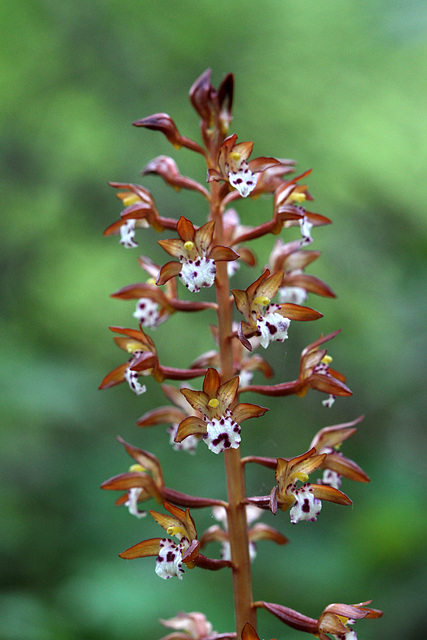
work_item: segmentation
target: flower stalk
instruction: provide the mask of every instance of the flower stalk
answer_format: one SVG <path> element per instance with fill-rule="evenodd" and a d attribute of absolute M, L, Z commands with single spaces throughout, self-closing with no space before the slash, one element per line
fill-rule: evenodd
<path fill-rule="evenodd" d="M 323 335 L 302 350 L 298 375 L 293 381 L 251 382 L 255 373 L 271 379 L 274 370 L 256 351 L 292 338 L 293 322 L 311 323 L 322 317 L 322 313 L 305 304 L 309 295 L 336 297 L 329 285 L 305 271 L 321 253 L 305 248 L 313 242 L 312 229 L 330 224 L 330 219 L 305 207 L 313 199 L 304 181 L 311 169 L 291 179 L 295 162 L 266 156 L 251 158 L 254 142 L 238 142 L 237 134 L 230 132 L 234 79 L 229 73 L 217 89 L 211 83 L 209 69 L 191 87 L 190 100 L 200 119 L 201 144 L 181 134 L 173 119 L 166 113 L 157 113 L 134 122 L 137 127 L 162 133 L 175 149 L 182 148 L 203 157 L 207 170 L 207 187 L 180 173 L 174 158 L 159 156 L 148 163 L 141 174 L 155 174 L 175 190 L 188 189 L 200 194 L 207 209 L 206 222 L 196 227 L 187 213 L 176 219 L 161 215 L 149 190 L 133 183 L 111 183 L 124 207 L 120 219 L 109 226 L 104 235 L 120 235 L 120 243 L 127 249 L 137 248 L 136 233 L 150 226 L 161 235 L 165 231 L 175 237 L 159 239 L 159 244 L 173 259 L 159 266 L 143 255 L 138 261 L 149 280 L 120 288 L 112 297 L 121 300 L 136 300 L 137 328 L 111 327 L 116 345 L 127 353 L 127 360 L 105 376 L 99 388 L 106 389 L 125 381 L 136 395 L 144 396 L 152 384 L 160 384 L 171 405 L 148 409 L 136 422 L 141 429 L 166 424 L 168 439 L 178 455 L 196 454 L 199 443 L 204 442 L 212 453 L 223 455 L 227 496 L 203 497 L 184 493 L 177 487 L 168 487 L 159 457 L 119 439 L 134 462 L 128 470 L 104 482 L 102 489 L 123 492 L 115 502 L 143 523 L 148 513 L 163 530 L 163 536 L 140 541 L 119 554 L 123 559 L 154 558 L 155 572 L 162 580 L 183 579 L 189 569 L 232 572 L 235 630 L 218 634 L 202 612 L 180 613 L 174 618 L 160 622 L 173 631 L 161 640 L 258 640 L 257 610 L 264 609 L 287 625 L 323 639 L 355 640 L 354 621 L 381 616 L 381 612 L 364 605 L 328 604 L 317 620 L 282 604 L 253 600 L 251 562 L 255 560 L 257 543 L 267 541 L 283 546 L 289 538 L 261 521 L 250 527 L 267 509 L 279 517 L 288 511 L 290 523 L 315 522 L 320 515 L 324 499 L 341 506 L 353 503 L 340 486 L 348 480 L 369 482 L 366 472 L 339 450 L 362 419 L 321 428 L 300 455 L 291 458 L 276 450 L 273 458 L 241 454 L 246 419 L 263 417 L 268 408 L 239 400 L 246 391 L 268 397 L 305 396 L 310 389 L 326 395 L 320 406 L 331 408 L 336 399 L 352 395 L 344 376 L 330 366 L 332 361 L 324 345 L 340 332 Z M 179 368 L 169 366 L 158 353 L 152 333 L 173 314 L 193 311 L 216 316 L 216 326 L 211 326 L 215 347 Z M 300 238 L 285 242 L 279 237 L 269 257 L 245 289 L 230 288 L 230 281 L 242 262 L 256 270 L 258 257 L 244 243 L 269 234 L 285 236 L 290 227 L 299 228 Z M 253 227 L 241 225 L 236 211 L 229 206 L 236 200 L 263 195 L 272 197 L 272 216 Z M 266 495 L 248 496 L 244 473 L 247 463 L 263 466 L 272 490 Z M 208 508 L 223 526 L 215 525 L 199 536 L 193 512 Z M 220 542 L 222 558 L 210 557 L 200 552 L 209 542 Z M 216 301 L 203 301 L 203 290 L 215 286 Z M 154 501 L 156 509 L 141 510 L 141 503 Z M 183 285 L 192 298 L 181 299 Z M 321 478 L 309 478 L 314 472 L 323 474 Z"/>

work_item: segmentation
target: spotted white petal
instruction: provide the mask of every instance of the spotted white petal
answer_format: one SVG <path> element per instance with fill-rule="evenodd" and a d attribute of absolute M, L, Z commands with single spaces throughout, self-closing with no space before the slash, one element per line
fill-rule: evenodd
<path fill-rule="evenodd" d="M 322 401 L 322 405 L 326 407 L 327 408 L 331 408 L 335 401 L 335 396 L 333 395 L 328 395 L 330 396 L 326 399 Z"/>
<path fill-rule="evenodd" d="M 295 524 L 296 523 L 303 520 L 310 521 L 316 521 L 322 507 L 321 500 L 315 497 L 310 484 L 306 483 L 299 489 L 294 488 L 290 491 L 296 500 L 290 512 L 291 523 Z"/>
<path fill-rule="evenodd" d="M 149 298 L 140 298 L 137 303 L 136 309 L 133 315 L 143 326 L 150 328 L 155 328 L 165 320 L 165 316 L 160 317 L 159 310 L 159 304 Z"/>
<path fill-rule="evenodd" d="M 211 287 L 215 281 L 216 267 L 214 260 L 206 258 L 205 256 L 200 256 L 195 260 L 183 258 L 181 272 L 180 270 L 179 277 L 182 283 L 193 293 L 199 292 L 202 287 Z"/>
<path fill-rule="evenodd" d="M 257 333 L 261 346 L 267 348 L 270 343 L 274 341 L 282 342 L 289 337 L 287 333 L 290 324 L 290 320 L 276 312 L 277 305 L 268 305 L 265 311 L 265 314 L 256 319 L 258 332 Z"/>
<path fill-rule="evenodd" d="M 321 484 L 330 486 L 336 489 L 340 489 L 342 482 L 342 476 L 337 472 L 330 469 L 325 469 L 321 480 L 317 481 Z"/>
<path fill-rule="evenodd" d="M 279 288 L 278 293 L 280 303 L 291 303 L 301 305 L 306 301 L 307 297 L 307 292 L 304 288 L 295 286 L 287 286 Z"/>
<path fill-rule="evenodd" d="M 231 416 L 223 416 L 218 419 L 213 419 L 207 423 L 207 434 L 203 438 L 209 449 L 215 453 L 220 453 L 226 449 L 233 448 L 238 449 L 241 441 L 241 427 L 233 420 Z"/>
<path fill-rule="evenodd" d="M 146 386 L 140 384 L 138 380 L 138 376 L 137 372 L 133 371 L 128 367 L 125 372 L 124 377 L 127 382 L 130 388 L 136 395 L 140 395 L 146 392 Z"/>
<path fill-rule="evenodd" d="M 137 505 L 139 497 L 142 491 L 142 489 L 138 487 L 133 487 L 128 492 L 128 500 L 124 503 L 128 508 L 130 514 L 133 515 L 139 519 L 144 517 L 148 514 L 146 511 L 139 511 Z"/>
<path fill-rule="evenodd" d="M 235 171 L 229 170 L 228 175 L 229 181 L 232 187 L 233 187 L 239 192 L 242 197 L 247 197 L 252 192 L 256 185 L 257 181 L 257 175 L 251 172 L 246 161 L 242 161 L 238 170 L 239 171 Z"/>
<path fill-rule="evenodd" d="M 156 560 L 156 564 L 155 571 L 157 575 L 163 579 L 168 579 L 174 577 L 178 577 L 181 581 L 184 571 L 182 564 L 182 546 L 176 544 L 172 541 L 166 538 L 160 541 L 160 549 L 159 554 Z"/>
<path fill-rule="evenodd" d="M 138 246 L 138 243 L 134 241 L 135 231 L 135 220 L 131 219 L 126 221 L 120 228 L 120 237 L 121 235 L 120 243 L 126 248 L 134 248 Z"/>
<path fill-rule="evenodd" d="M 175 442 L 175 437 L 177 433 L 178 429 L 178 423 L 171 425 L 167 430 L 169 437 L 169 441 L 175 451 L 186 451 L 191 454 L 195 454 L 197 445 L 200 439 L 194 435 L 190 435 L 181 442 Z"/>
<path fill-rule="evenodd" d="M 300 225 L 302 238 L 300 242 L 300 246 L 306 246 L 312 243 L 313 239 L 311 235 L 311 229 L 313 225 L 305 215 L 300 221 Z"/>

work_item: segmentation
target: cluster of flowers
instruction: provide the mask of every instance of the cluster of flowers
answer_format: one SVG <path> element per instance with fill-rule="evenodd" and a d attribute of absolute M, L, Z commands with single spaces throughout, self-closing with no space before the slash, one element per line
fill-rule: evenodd
<path fill-rule="evenodd" d="M 99 387 L 105 389 L 125 381 L 136 395 L 146 394 L 147 386 L 140 381 L 151 376 L 162 388 L 170 404 L 147 411 L 136 423 L 143 428 L 165 423 L 173 449 L 194 454 L 200 440 L 215 454 L 224 453 L 235 482 L 243 487 L 245 464 L 256 463 L 276 472 L 271 493 L 263 496 L 239 496 L 230 475 L 228 501 L 189 495 L 165 486 L 161 464 L 154 455 L 118 439 L 134 461 L 129 470 L 104 482 L 101 488 L 122 492 L 116 503 L 127 507 L 131 515 L 141 519 L 148 513 L 139 509 L 140 504 L 153 499 L 167 512 L 147 511 L 169 537 L 145 539 L 119 555 L 125 559 L 156 556 L 155 573 L 163 579 L 182 578 L 186 568 L 232 569 L 240 603 L 236 608 L 237 632 L 217 634 L 202 613 L 181 614 L 162 623 L 174 631 L 162 640 L 216 640 L 230 638 L 257 640 L 255 609 L 264 608 L 288 625 L 325 640 L 330 635 L 341 640 L 357 638 L 352 626 L 357 619 L 379 617 L 382 613 L 366 606 L 368 602 L 356 605 L 334 604 L 327 606 L 317 621 L 279 604 L 251 601 L 249 584 L 247 565 L 256 557 L 256 543 L 266 539 L 283 546 L 288 540 L 278 530 L 257 521 L 264 511 L 289 511 L 291 523 L 317 520 L 324 500 L 347 506 L 352 501 L 341 489 L 342 477 L 364 483 L 370 479 L 358 465 L 338 451 L 344 441 L 354 434 L 361 419 L 320 429 L 305 453 L 293 458 L 249 456 L 240 458 L 243 421 L 264 416 L 267 407 L 239 401 L 240 394 L 249 392 L 269 396 L 305 395 L 310 388 L 325 394 L 324 406 L 331 407 L 336 397 L 352 395 L 343 375 L 330 367 L 331 359 L 323 345 L 339 333 L 322 336 L 302 351 L 297 379 L 275 384 L 251 384 L 255 371 L 270 379 L 274 373 L 265 359 L 253 351 L 287 339 L 291 321 L 317 321 L 323 314 L 304 305 L 309 294 L 334 298 L 334 292 L 325 282 L 304 271 L 321 253 L 307 248 L 313 241 L 311 228 L 331 223 L 328 218 L 305 208 L 312 198 L 302 181 L 310 172 L 289 179 L 294 169 L 293 161 L 267 157 L 251 158 L 253 142 L 237 142 L 236 134 L 229 134 L 233 93 L 233 75 L 227 75 L 217 90 L 211 85 L 209 70 L 196 81 L 190 92 L 190 99 L 199 116 L 203 146 L 181 134 L 170 116 L 161 112 L 135 122 L 135 126 L 162 132 L 175 148 L 182 147 L 201 155 L 206 163 L 209 188 L 180 173 L 174 160 L 166 155 L 155 158 L 143 170 L 143 175 L 156 174 L 175 189 L 194 190 L 206 200 L 210 212 L 206 223 L 199 227 L 182 215 L 178 220 L 160 216 L 150 191 L 137 184 L 111 183 L 124 206 L 120 219 L 107 228 L 105 235 L 120 235 L 120 243 L 126 248 L 137 247 L 136 230 L 147 228 L 175 233 L 175 237 L 159 240 L 160 247 L 174 259 L 160 266 L 144 255 L 138 260 L 147 277 L 145 281 L 127 286 L 112 294 L 115 299 L 137 300 L 134 315 L 140 328 L 111 327 L 117 345 L 127 353 L 127 359 L 106 376 Z M 153 338 L 145 332 L 155 329 L 175 313 L 211 310 L 217 313 L 218 325 L 211 329 L 216 348 L 201 355 L 186 368 L 174 368 L 161 364 Z M 245 289 L 229 289 L 229 281 L 242 262 L 254 268 L 257 258 L 245 243 L 268 234 L 278 235 L 289 227 L 299 227 L 301 236 L 285 244 L 279 237 L 261 274 Z M 254 227 L 241 225 L 237 212 L 230 206 L 235 200 L 269 193 L 273 198 L 272 218 Z M 218 523 L 199 536 L 190 509 L 211 508 Z M 215 285 L 216 302 L 180 298 L 179 281 L 192 295 Z M 238 570 L 235 522 L 243 523 L 244 545 Z M 211 542 L 221 543 L 221 558 L 210 558 L 200 552 Z M 188 386 L 188 380 L 204 377 L 201 391 Z M 309 475 L 322 469 L 324 475 L 312 484 Z M 240 315 L 240 322 L 232 321 L 232 306 Z M 167 380 L 177 380 L 180 386 L 168 385 Z"/>

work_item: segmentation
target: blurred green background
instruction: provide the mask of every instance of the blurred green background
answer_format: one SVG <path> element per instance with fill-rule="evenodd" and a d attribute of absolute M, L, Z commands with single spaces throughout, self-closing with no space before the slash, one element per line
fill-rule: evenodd
<path fill-rule="evenodd" d="M 155 155 L 171 154 L 182 172 L 203 181 L 205 169 L 186 149 L 176 152 L 161 134 L 133 128 L 131 122 L 157 111 L 169 112 L 183 134 L 198 139 L 198 120 L 187 99 L 189 86 L 209 66 L 216 86 L 229 70 L 236 78 L 233 132 L 256 143 L 254 154 L 296 158 L 299 169 L 314 168 L 308 185 L 316 200 L 314 209 L 330 217 L 334 225 L 315 230 L 313 247 L 324 255 L 309 271 L 325 279 L 338 294 L 338 301 L 309 297 L 309 302 L 325 314 L 321 321 L 294 326 L 286 345 L 273 344 L 267 352 L 280 380 L 294 378 L 300 350 L 323 332 L 344 329 L 329 347 L 337 369 L 346 373 L 354 397 L 337 401 L 331 411 L 322 408 L 320 393 L 269 402 L 272 411 L 262 420 L 245 423 L 243 453 L 290 456 L 304 452 L 318 428 L 367 415 L 343 452 L 356 459 L 371 477 L 371 485 L 344 484 L 355 505 L 349 508 L 326 504 L 316 525 L 304 523 L 292 528 L 286 515 L 264 518 L 290 537 L 292 543 L 282 550 L 264 542 L 254 566 L 254 597 L 280 602 L 316 618 L 328 602 L 358 602 L 371 598 L 386 614 L 381 621 L 358 622 L 359 638 L 415 640 L 424 629 L 425 519 L 425 333 L 427 257 L 426 186 L 426 64 L 427 8 L 416 0 L 332 0 L 200 1 L 3 0 L 1 8 L 0 80 L 2 213 L 1 254 L 2 335 L 1 400 L 1 638 L 5 640 L 155 640 L 166 633 L 157 621 L 181 610 L 203 610 L 220 633 L 233 628 L 230 575 L 187 571 L 183 582 L 159 580 L 150 559 L 124 563 L 116 554 L 144 538 L 160 535 L 157 526 L 113 507 L 115 494 L 98 491 L 101 481 L 127 469 L 130 461 L 115 439 L 116 434 L 156 454 L 163 463 L 168 486 L 212 496 L 221 490 L 222 460 L 201 447 L 197 457 L 171 452 L 162 427 L 143 431 L 134 427 L 135 418 L 164 399 L 152 380 L 147 396 L 135 397 L 123 386 L 99 393 L 97 386 L 106 373 L 123 360 L 112 342 L 108 324 L 134 326 L 133 303 L 113 301 L 108 294 L 142 277 L 136 259 L 140 252 L 166 262 L 154 232 L 139 233 L 140 251 L 125 251 L 115 238 L 102 238 L 103 229 L 118 217 L 120 206 L 107 180 L 138 182 L 140 169 Z M 213 347 L 206 324 L 214 319 L 208 315 L 174 317 L 154 334 L 163 363 L 178 366 Z M 171 192 L 159 178 L 144 179 L 164 216 L 185 215 L 200 223 L 206 212 L 198 194 Z M 270 199 L 238 203 L 242 222 L 252 223 L 271 216 Z M 298 638 L 299 634 L 260 611 L 259 637 Z M 247 473 L 249 492 L 262 493 L 271 489 L 272 475 L 265 469 L 251 469 Z M 273 237 L 253 243 L 261 266 L 266 260 Z M 245 288 L 253 274 L 243 268 L 233 285 Z M 213 523 L 209 514 L 195 513 L 199 531 Z"/>

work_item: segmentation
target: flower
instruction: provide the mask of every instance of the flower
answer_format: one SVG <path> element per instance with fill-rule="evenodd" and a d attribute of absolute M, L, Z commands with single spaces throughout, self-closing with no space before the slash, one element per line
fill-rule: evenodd
<path fill-rule="evenodd" d="M 268 263 L 270 270 L 274 273 L 282 270 L 283 276 L 278 292 L 280 302 L 290 302 L 296 304 L 303 304 L 307 298 L 308 293 L 314 293 L 317 295 L 328 297 L 335 297 L 335 294 L 327 284 L 318 278 L 304 273 L 305 268 L 320 256 L 320 252 L 311 250 L 302 250 L 300 241 L 293 241 L 285 244 L 280 237 L 276 242 L 270 255 Z"/>
<path fill-rule="evenodd" d="M 156 285 L 162 285 L 175 276 L 179 276 L 182 283 L 192 292 L 199 292 L 202 287 L 211 287 L 215 280 L 216 270 L 215 261 L 230 261 L 238 259 L 238 254 L 228 247 L 218 245 L 211 247 L 214 229 L 214 221 L 209 221 L 197 230 L 187 218 L 180 217 L 177 225 L 178 239 L 171 239 L 158 242 L 166 252 L 180 260 L 169 262 L 162 267 Z"/>
<path fill-rule="evenodd" d="M 128 382 L 130 388 L 137 396 L 146 392 L 146 386 L 139 383 L 138 379 L 138 375 L 149 375 L 150 373 L 155 376 L 158 374 L 158 361 L 155 346 L 153 342 L 144 332 L 120 327 L 109 327 L 112 331 L 124 334 L 125 337 L 116 337 L 115 341 L 117 345 L 131 355 L 130 361 L 118 366 L 105 377 L 101 383 L 99 389 L 109 388 L 118 384 L 124 381 Z M 143 362 L 145 365 L 140 374 L 132 368 L 137 364 Z"/>
<path fill-rule="evenodd" d="M 281 164 L 280 160 L 274 158 L 260 157 L 247 162 L 253 148 L 253 142 L 244 142 L 236 144 L 237 135 L 233 134 L 226 138 L 220 147 L 218 158 L 217 168 L 208 168 L 208 182 L 215 181 L 227 181 L 243 198 L 248 197 L 255 188 L 257 183 L 257 174 L 264 171 L 270 167 Z"/>
<path fill-rule="evenodd" d="M 204 417 L 191 416 L 185 419 L 180 423 L 175 440 L 179 443 L 190 435 L 201 434 L 209 449 L 215 453 L 219 453 L 229 448 L 238 448 L 241 440 L 240 434 L 241 432 L 240 423 L 248 418 L 262 416 L 267 409 L 259 406 L 246 403 L 237 404 L 233 409 L 229 408 L 234 404 L 238 393 L 239 377 L 235 376 L 221 385 L 219 373 L 213 368 L 209 368 L 206 373 L 203 385 L 203 391 L 196 391 L 191 389 L 183 388 L 181 392 L 193 408 L 201 413 Z"/>
<path fill-rule="evenodd" d="M 283 226 L 288 227 L 299 225 L 301 233 L 301 239 L 298 246 L 303 247 L 312 243 L 311 230 L 313 226 L 319 226 L 331 223 L 330 219 L 322 215 L 308 211 L 303 206 L 303 202 L 314 200 L 307 190 L 307 186 L 297 184 L 297 181 L 305 177 L 311 173 L 311 169 L 302 174 L 282 183 L 276 190 L 274 196 L 274 214 L 272 224 L 269 231 L 275 234 L 279 234 Z"/>
<path fill-rule="evenodd" d="M 213 628 L 211 623 L 207 620 L 205 615 L 199 612 L 184 613 L 180 612 L 173 618 L 165 620 L 160 620 L 161 624 L 166 627 L 179 632 L 177 633 L 173 633 L 166 636 L 160 640 L 205 640 L 212 634 Z"/>
<path fill-rule="evenodd" d="M 366 607 L 372 601 L 369 601 L 354 605 L 340 604 L 335 603 L 327 606 L 322 613 L 318 620 L 311 618 L 299 612 L 279 604 L 262 601 L 254 602 L 254 607 L 261 607 L 266 609 L 284 623 L 295 629 L 309 633 L 313 635 L 320 640 L 329 640 L 329 636 L 325 634 L 331 634 L 337 640 L 357 640 L 356 632 L 349 625 L 353 625 L 355 621 L 363 618 L 370 619 L 378 618 L 382 616 L 382 611 Z"/>
<path fill-rule="evenodd" d="M 153 198 L 150 192 L 145 188 L 139 185 L 122 183 L 110 182 L 110 186 L 121 190 L 116 195 L 121 200 L 125 207 L 121 213 L 121 219 L 110 225 L 104 232 L 105 236 L 121 234 L 120 243 L 127 248 L 133 248 L 139 245 L 134 239 L 136 228 L 146 228 L 151 227 L 159 232 L 163 231 L 165 228 L 176 229 L 176 220 L 161 217 L 158 212 Z"/>
<path fill-rule="evenodd" d="M 314 437 L 310 445 L 310 449 L 315 448 L 317 453 L 322 454 L 327 454 L 319 468 L 324 470 L 322 479 L 317 481 L 320 484 L 329 485 L 338 489 L 341 487 L 341 479 L 343 476 L 355 481 L 364 482 L 369 482 L 369 478 L 363 470 L 352 460 L 344 456 L 339 450 L 343 442 L 356 433 L 357 429 L 354 427 L 364 418 L 362 416 L 350 422 L 339 424 L 324 428 L 318 431 Z"/>
<path fill-rule="evenodd" d="M 233 332 L 231 339 L 231 347 L 233 359 L 233 367 L 234 371 L 239 377 L 239 388 L 247 386 L 251 382 L 254 371 L 261 371 L 266 378 L 273 377 L 273 371 L 270 365 L 258 354 L 248 354 L 248 350 L 244 347 L 238 336 L 238 326 L 234 322 L 232 326 Z M 221 360 L 218 351 L 212 350 L 198 356 L 192 364 L 193 367 L 213 367 L 218 370 L 221 364 Z M 218 344 L 218 328 L 211 325 L 210 329 L 217 344 Z M 258 339 L 254 336 L 251 345 L 254 349 L 258 346 Z"/>
<path fill-rule="evenodd" d="M 178 577 L 181 581 L 184 571 L 183 564 L 187 563 L 194 567 L 193 559 L 198 553 L 198 542 L 188 556 L 185 555 L 193 541 L 196 541 L 197 533 L 188 508 L 184 511 L 165 501 L 162 506 L 170 513 L 168 515 L 149 510 L 154 520 L 163 527 L 168 534 L 177 538 L 178 544 L 167 538 L 157 538 L 144 541 L 119 554 L 122 558 L 131 559 L 157 555 L 155 570 L 156 574 L 163 579 L 168 579 L 172 577 Z"/>
<path fill-rule="evenodd" d="M 276 467 L 275 475 L 276 485 L 271 491 L 269 496 L 260 496 L 248 498 L 248 503 L 262 508 L 269 509 L 276 515 L 277 507 L 284 511 L 290 510 L 291 523 L 295 524 L 301 520 L 316 521 L 321 509 L 321 499 L 345 505 L 351 505 L 351 501 L 346 495 L 334 487 L 321 484 L 312 484 L 308 482 L 309 474 L 320 467 L 326 458 L 326 454 L 317 454 L 316 449 L 312 448 L 303 454 L 294 458 L 288 459 L 281 458 L 273 459 L 252 457 L 246 461 L 257 462 L 268 467 Z M 298 482 L 304 483 L 297 487 Z"/>
<path fill-rule="evenodd" d="M 155 158 L 148 163 L 141 172 L 142 175 L 153 174 L 161 176 L 165 181 L 168 184 L 178 191 L 182 188 L 196 191 L 200 193 L 208 200 L 210 199 L 210 195 L 207 189 L 202 185 L 196 181 L 188 177 L 181 175 L 175 162 L 171 157 L 163 155 Z"/>
<path fill-rule="evenodd" d="M 382 611 L 366 607 L 372 601 L 369 601 L 354 605 L 336 603 L 328 605 L 321 614 L 317 622 L 317 629 L 319 640 L 329 640 L 325 634 L 330 634 L 337 640 L 357 640 L 357 636 L 352 627 L 356 621 L 364 618 L 369 619 L 374 619 L 382 616 Z"/>
<path fill-rule="evenodd" d="M 141 427 L 147 427 L 163 423 L 171 424 L 167 431 L 168 431 L 170 442 L 174 450 L 179 451 L 183 450 L 193 454 L 196 450 L 196 447 L 202 436 L 200 435 L 191 435 L 181 442 L 176 442 L 175 439 L 178 429 L 179 423 L 189 416 L 194 416 L 194 412 L 190 410 L 190 406 L 185 397 L 181 394 L 179 389 L 170 385 L 162 384 L 162 390 L 168 398 L 175 406 L 166 406 L 151 410 L 146 413 L 138 419 L 137 425 Z M 196 415 L 201 416 L 200 412 L 196 412 Z"/>
<path fill-rule="evenodd" d="M 226 507 L 217 506 L 212 509 L 213 517 L 222 524 L 222 529 L 219 525 L 214 525 L 207 529 L 200 540 L 200 544 L 202 548 L 208 543 L 216 541 L 221 543 L 221 558 L 224 560 L 231 560 L 231 552 L 228 534 L 228 521 Z M 278 544 L 282 545 L 288 542 L 287 538 L 273 528 L 262 523 L 258 523 L 253 527 L 248 529 L 249 547 L 249 556 L 251 562 L 256 558 L 256 543 L 260 540 L 272 540 Z M 262 515 L 262 510 L 250 504 L 246 506 L 246 514 L 247 524 L 250 525 Z"/>
<path fill-rule="evenodd" d="M 320 318 L 322 314 L 310 308 L 288 303 L 277 304 L 271 303 L 271 299 L 276 295 L 283 277 L 282 271 L 271 275 L 267 268 L 261 276 L 244 291 L 236 289 L 232 290 L 236 306 L 245 318 L 240 324 L 238 335 L 242 343 L 248 350 L 252 350 L 252 346 L 248 339 L 256 334 L 260 343 L 265 349 L 273 341 L 284 341 L 287 337 L 287 331 L 291 320 L 312 320 Z"/>
<path fill-rule="evenodd" d="M 141 328 L 139 331 L 132 329 L 128 329 L 121 327 L 109 327 L 114 332 L 124 334 L 125 337 L 116 337 L 115 341 L 118 346 L 133 355 L 129 361 L 120 365 L 108 374 L 104 378 L 99 387 L 101 389 L 106 389 L 121 383 L 126 380 L 132 389 L 136 394 L 145 392 L 137 379 L 138 374 L 144 376 L 151 375 L 157 382 L 161 382 L 166 378 L 178 380 L 187 380 L 206 374 L 206 369 L 179 369 L 161 365 L 158 358 L 154 342 Z"/>
<path fill-rule="evenodd" d="M 120 474 L 109 479 L 101 485 L 101 489 L 108 490 L 122 491 L 126 492 L 117 499 L 116 504 L 128 506 L 130 513 L 136 515 L 137 504 L 153 498 L 160 504 L 166 501 L 176 505 L 194 508 L 211 507 L 225 504 L 221 501 L 182 493 L 165 486 L 161 465 L 155 456 L 128 443 L 118 436 L 118 441 L 123 445 L 126 451 L 133 459 L 135 463 L 130 467 L 128 472 Z"/>
<path fill-rule="evenodd" d="M 323 343 L 335 337 L 341 330 L 339 330 L 322 337 L 306 347 L 301 354 L 299 375 L 298 379 L 290 382 L 281 383 L 274 385 L 249 385 L 240 391 L 250 391 L 269 396 L 284 396 L 294 394 L 304 397 L 310 387 L 324 393 L 336 396 L 351 396 L 353 392 L 344 384 L 345 376 L 329 367 L 330 358 L 326 356 L 327 352 L 326 349 L 318 349 Z"/>

